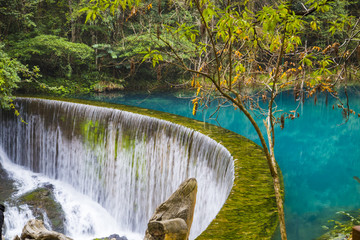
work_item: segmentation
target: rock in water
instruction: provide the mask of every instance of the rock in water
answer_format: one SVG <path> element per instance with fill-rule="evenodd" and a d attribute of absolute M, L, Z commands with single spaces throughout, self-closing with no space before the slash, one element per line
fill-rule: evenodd
<path fill-rule="evenodd" d="M 98 238 L 92 240 L 129 240 L 124 236 L 120 237 L 118 234 L 113 234 L 108 237 L 102 238 Z"/>
<path fill-rule="evenodd" d="M 157 208 L 154 214 L 149 221 L 147 229 L 145 235 L 144 240 L 163 240 L 167 239 L 178 240 L 187 240 L 189 236 L 190 230 L 192 224 L 195 205 L 196 201 L 197 187 L 197 182 L 195 178 L 190 178 L 182 183 L 179 187 L 168 199 L 159 206 Z"/>
<path fill-rule="evenodd" d="M 51 229 L 57 232 L 64 233 L 65 231 L 64 223 L 65 221 L 65 215 L 63 210 L 60 204 L 56 201 L 53 190 L 54 190 L 54 185 L 48 184 L 26 193 L 19 197 L 20 204 L 27 204 L 33 212 L 35 218 L 43 220 L 45 219 L 44 215 L 46 214 L 47 218 L 50 220 Z"/>
<path fill-rule="evenodd" d="M 44 226 L 42 221 L 40 220 L 33 219 L 28 221 L 26 225 L 24 227 L 20 239 L 17 235 L 14 239 L 27 240 L 73 240 L 63 234 L 53 231 L 47 230 Z"/>

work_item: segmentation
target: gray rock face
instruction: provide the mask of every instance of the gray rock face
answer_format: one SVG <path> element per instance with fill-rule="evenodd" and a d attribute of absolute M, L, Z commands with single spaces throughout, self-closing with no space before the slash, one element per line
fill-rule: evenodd
<path fill-rule="evenodd" d="M 45 228 L 42 221 L 40 220 L 33 219 L 28 221 L 26 225 L 24 226 L 20 239 L 17 235 L 14 239 L 15 240 L 73 240 L 63 234 L 54 231 L 50 231 Z"/>
<path fill-rule="evenodd" d="M 154 214 L 149 221 L 148 226 L 145 235 L 144 240 L 163 240 L 167 239 L 178 240 L 187 240 L 189 236 L 191 226 L 193 219 L 194 210 L 196 201 L 197 187 L 197 182 L 195 178 L 190 178 L 182 183 L 179 187 L 169 198 L 159 206 L 157 208 Z"/>

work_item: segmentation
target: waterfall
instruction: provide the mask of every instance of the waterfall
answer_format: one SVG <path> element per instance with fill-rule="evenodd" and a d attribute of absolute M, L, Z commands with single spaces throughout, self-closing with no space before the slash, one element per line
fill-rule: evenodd
<path fill-rule="evenodd" d="M 0 111 L 0 146 L 12 163 L 45 177 L 71 186 L 79 193 L 87 196 L 108 211 L 121 230 L 144 234 L 149 219 L 158 205 L 169 197 L 186 178 L 195 177 L 198 182 L 198 193 L 190 239 L 196 238 L 210 223 L 225 202 L 232 187 L 234 175 L 233 161 L 229 152 L 221 145 L 203 134 L 176 124 L 150 117 L 113 109 L 74 103 L 26 98 L 19 98 L 15 104 L 26 124 L 10 112 Z M 65 218 L 70 219 L 69 213 Z"/>

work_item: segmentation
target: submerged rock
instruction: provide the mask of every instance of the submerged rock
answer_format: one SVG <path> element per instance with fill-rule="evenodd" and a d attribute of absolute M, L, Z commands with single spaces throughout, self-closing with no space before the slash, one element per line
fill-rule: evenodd
<path fill-rule="evenodd" d="M 117 234 L 113 234 L 108 237 L 102 238 L 96 238 L 96 240 L 129 240 L 124 236 L 121 237 Z"/>
<path fill-rule="evenodd" d="M 24 227 L 22 233 L 20 237 L 16 236 L 13 240 L 72 240 L 72 239 L 64 235 L 64 234 L 53 231 L 46 229 L 42 221 L 40 220 L 33 219 L 28 221 L 26 225 Z"/>
<path fill-rule="evenodd" d="M 317 240 L 343 240 L 350 239 L 351 234 L 349 232 L 348 234 L 332 232 L 328 232 L 330 233 L 327 233 L 316 239 Z"/>
<path fill-rule="evenodd" d="M 19 198 L 20 204 L 27 204 L 32 211 L 36 219 L 41 219 L 45 222 L 47 217 L 50 221 L 52 231 L 53 230 L 64 234 L 64 225 L 65 217 L 64 212 L 61 206 L 55 199 L 53 192 L 53 186 L 50 184 L 36 189 L 30 192 L 26 193 Z"/>
<path fill-rule="evenodd" d="M 159 206 L 157 208 L 154 214 L 149 221 L 147 229 L 145 235 L 144 240 L 163 240 L 167 239 L 180 240 L 187 240 L 189 236 L 191 225 L 192 224 L 197 192 L 197 182 L 195 178 L 190 178 L 182 183 L 176 191 L 164 202 Z"/>

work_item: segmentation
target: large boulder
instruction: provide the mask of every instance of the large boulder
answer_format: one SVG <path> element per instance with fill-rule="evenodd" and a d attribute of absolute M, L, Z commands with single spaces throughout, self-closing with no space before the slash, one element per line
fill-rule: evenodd
<path fill-rule="evenodd" d="M 33 219 L 28 221 L 26 225 L 24 227 L 22 233 L 20 237 L 16 236 L 13 240 L 72 240 L 72 239 L 60 233 L 46 229 L 42 221 L 40 220 Z"/>
<path fill-rule="evenodd" d="M 167 200 L 157 207 L 156 211 L 149 221 L 147 229 L 145 235 L 144 240 L 163 240 L 167 239 L 176 240 L 187 240 L 189 236 L 190 230 L 192 224 L 195 205 L 196 201 L 197 187 L 197 182 L 195 178 L 190 178 L 182 183 L 176 191 Z"/>

